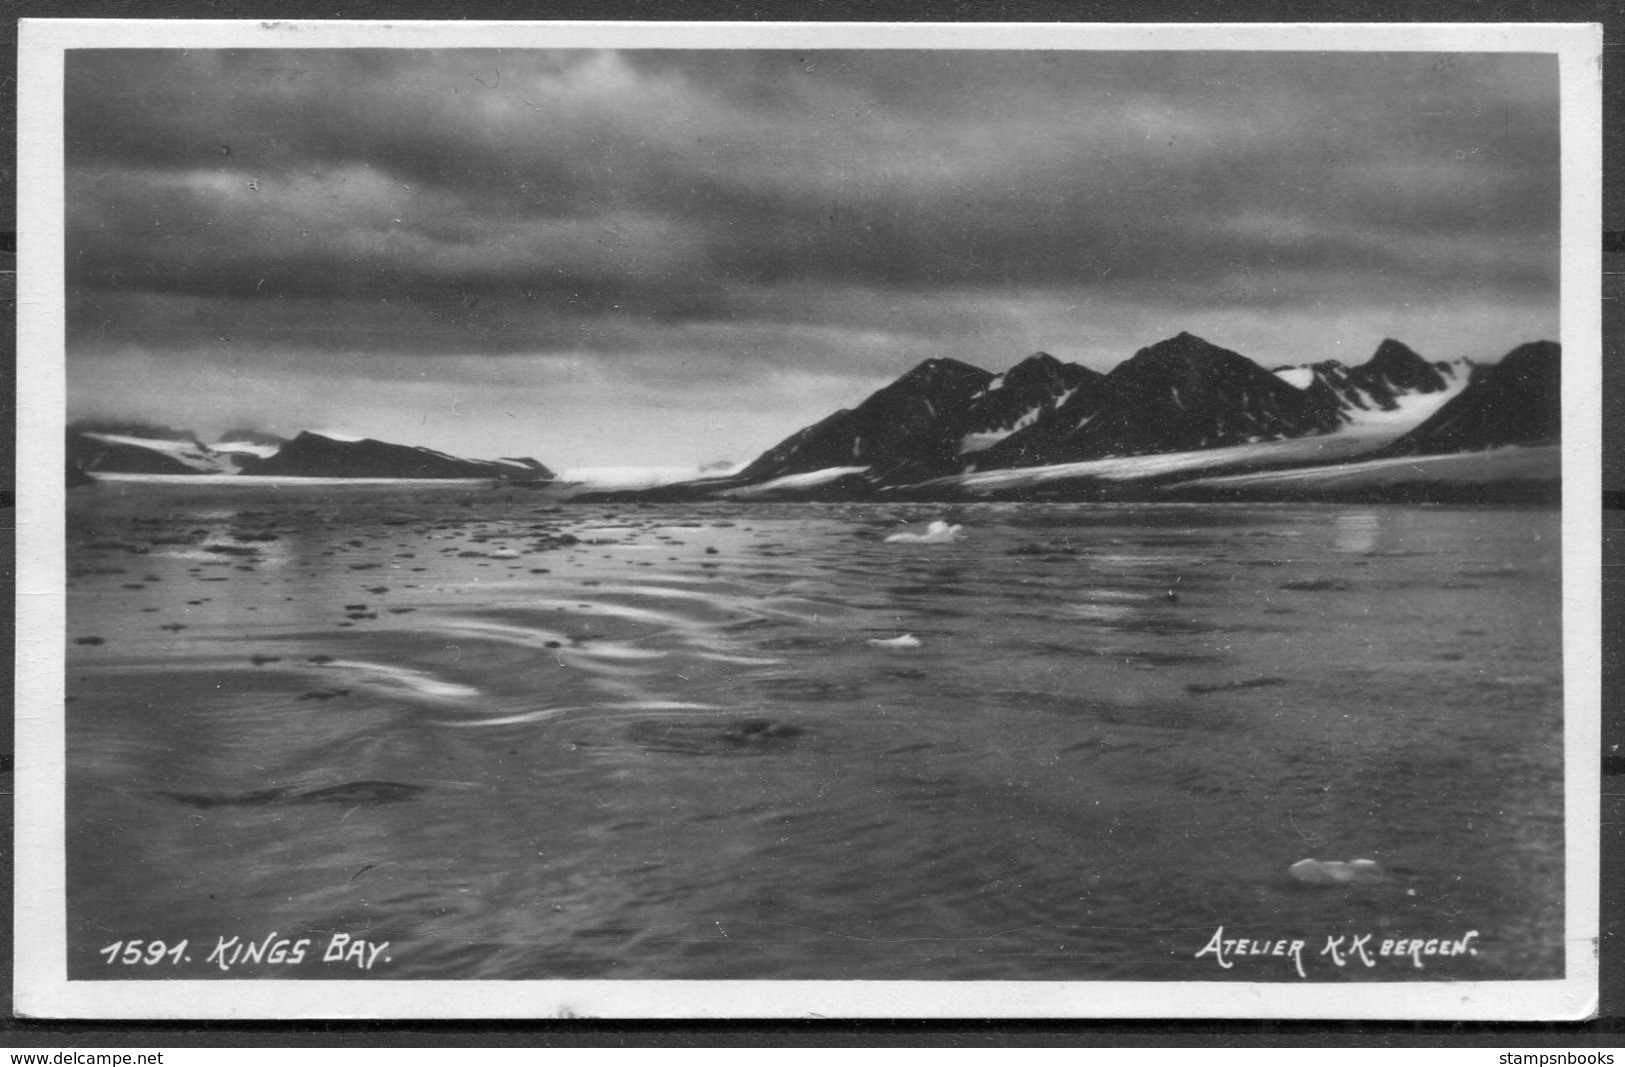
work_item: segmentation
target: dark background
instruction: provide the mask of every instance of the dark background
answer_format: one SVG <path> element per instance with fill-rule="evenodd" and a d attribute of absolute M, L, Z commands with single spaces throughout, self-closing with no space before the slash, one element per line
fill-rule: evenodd
<path fill-rule="evenodd" d="M 295 1046 L 471 1046 L 668 1047 L 819 1045 L 1000 1047 L 1021 1046 L 1380 1046 L 1613 1047 L 1625 1031 L 1625 899 L 1625 718 L 1615 713 L 1622 666 L 1618 635 L 1625 622 L 1625 602 L 1605 576 L 1603 663 L 1601 987 L 1598 1018 L 1585 1023 L 1525 1024 L 1070 1021 L 934 1021 L 656 1022 L 579 1020 L 493 1023 L 79 1023 L 17 1019 L 11 1013 L 11 925 L 0 921 L 0 1045 L 53 1048 Z M 1625 565 L 1625 449 L 1615 428 L 1625 424 L 1625 389 L 1620 362 L 1625 340 L 1625 191 L 1620 190 L 1625 119 L 1625 0 L 1222 0 L 776 0 L 437 0 L 278 0 L 273 4 L 218 0 L 10 0 L 0 31 L 0 131 L 15 144 L 17 20 L 23 18 L 602 20 L 674 21 L 1197 22 L 1598 22 L 1604 29 L 1603 359 L 1604 397 L 1603 484 L 1604 570 Z M 15 338 L 15 154 L 8 154 L 0 163 L 0 295 L 7 341 Z M 0 746 L 0 789 L 5 824 L 0 829 L 0 916 L 11 917 L 13 755 L 9 733 Z M 0 563 L 7 585 L 14 585 L 14 446 L 9 433 L 0 442 Z M 15 359 L 0 365 L 0 400 L 9 419 L 15 412 Z"/>

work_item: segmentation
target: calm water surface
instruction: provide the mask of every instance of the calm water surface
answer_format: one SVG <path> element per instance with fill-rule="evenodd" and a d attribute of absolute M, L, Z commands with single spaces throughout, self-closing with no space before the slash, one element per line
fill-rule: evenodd
<path fill-rule="evenodd" d="M 526 491 L 124 486 L 71 496 L 67 686 L 70 972 L 74 977 L 709 978 L 1300 980 L 1289 958 L 1199 959 L 1211 936 L 1304 940 L 1307 977 L 1319 981 L 1554 977 L 1562 973 L 1561 635 L 1557 512 L 1380 506 L 782 505 L 559 506 Z M 1328 936 L 1459 939 L 1472 929 L 1477 955 L 1336 965 L 1319 953 Z M 1308 886 L 1287 874 L 1303 858 L 1378 860 L 1388 876 L 1372 884 Z M 108 964 L 105 947 L 132 938 L 188 947 L 157 965 Z M 886 544 L 885 535 L 946 516 L 965 526 L 957 544 Z M 310 940 L 300 962 L 230 960 L 239 944 Z M 390 945 L 374 958 L 320 959 L 336 934 Z"/>

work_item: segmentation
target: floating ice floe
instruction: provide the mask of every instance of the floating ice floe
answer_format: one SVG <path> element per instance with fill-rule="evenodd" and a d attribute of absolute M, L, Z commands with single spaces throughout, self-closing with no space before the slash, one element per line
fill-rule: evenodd
<path fill-rule="evenodd" d="M 885 538 L 886 543 L 918 543 L 927 544 L 950 543 L 961 539 L 961 525 L 952 525 L 940 520 L 931 522 L 925 534 L 917 534 L 904 532 L 893 534 Z"/>
<path fill-rule="evenodd" d="M 879 648 L 894 649 L 911 649 L 921 647 L 921 642 L 911 634 L 905 634 L 899 637 L 888 639 L 869 639 L 867 643 L 872 646 Z"/>
<path fill-rule="evenodd" d="M 1351 861 L 1322 861 L 1308 857 L 1295 863 L 1289 869 L 1289 873 L 1295 880 L 1315 885 L 1367 884 L 1385 881 L 1387 874 L 1377 862 L 1369 859 L 1358 859 Z"/>

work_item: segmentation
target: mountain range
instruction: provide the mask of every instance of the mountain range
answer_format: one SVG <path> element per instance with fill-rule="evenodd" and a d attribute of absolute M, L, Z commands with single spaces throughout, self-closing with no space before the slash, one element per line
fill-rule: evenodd
<path fill-rule="evenodd" d="M 554 478 L 553 472 L 530 457 L 483 460 L 464 459 L 433 449 L 303 431 L 290 440 L 254 431 L 230 431 L 215 445 L 204 444 L 188 431 L 126 423 L 77 422 L 67 429 L 67 460 L 71 476 L 106 474 L 227 474 L 254 476 L 345 478 L 482 479 L 521 482 L 544 482 Z"/>
<path fill-rule="evenodd" d="M 1105 375 L 1038 352 L 1000 376 L 947 360 L 928 360 L 850 410 L 842 410 L 794 434 L 730 478 L 666 487 L 665 498 L 693 495 L 737 498 L 842 499 L 872 496 L 911 499 L 1206 497 L 1238 490 L 1224 478 L 1270 470 L 1295 470 L 1293 496 L 1311 497 L 1335 482 L 1376 498 L 1401 481 L 1412 498 L 1466 499 L 1474 493 L 1511 499 L 1550 499 L 1560 470 L 1556 448 L 1507 459 L 1494 452 L 1473 467 L 1472 488 L 1425 489 L 1427 483 L 1462 479 L 1460 462 L 1448 471 L 1419 457 L 1557 443 L 1560 436 L 1560 348 L 1553 341 L 1524 345 L 1497 362 L 1429 361 L 1399 341 L 1386 338 L 1362 364 L 1323 361 L 1266 369 L 1254 361 L 1186 332 L 1140 350 Z M 1419 458 L 1401 470 L 1365 471 L 1358 465 L 1405 455 Z"/>
<path fill-rule="evenodd" d="M 1556 443 L 1560 437 L 1560 346 L 1548 340 L 1519 346 L 1497 362 L 1429 361 L 1399 341 L 1385 338 L 1365 362 L 1350 366 L 1336 360 L 1265 368 L 1257 362 L 1187 332 L 1143 348 L 1105 374 L 1038 352 L 998 374 L 950 358 L 929 358 L 850 409 L 842 409 L 790 435 L 743 467 L 651 489 L 599 493 L 616 499 L 775 498 L 801 499 L 994 497 L 1056 494 L 1090 498 L 1173 488 L 1204 494 L 1264 470 L 1323 469 L 1346 483 L 1357 464 L 1413 457 L 1403 477 L 1428 479 L 1420 457 Z M 426 448 L 305 431 L 288 440 L 248 430 L 230 432 L 212 446 L 183 431 L 124 423 L 75 423 L 68 432 L 69 469 L 85 473 L 232 473 L 250 476 L 349 478 L 466 478 L 526 482 L 550 482 L 555 475 L 534 459 L 469 460 Z M 1556 481 L 1555 448 L 1540 468 Z M 1519 459 L 1520 483 L 1529 481 L 1529 456 Z M 1314 478 L 1298 473 L 1293 484 L 1313 487 Z"/>
<path fill-rule="evenodd" d="M 1557 378 L 1557 346 L 1549 342 L 1524 347 L 1508 357 L 1518 380 L 1468 362 L 1429 362 L 1399 341 L 1385 339 L 1367 362 L 1351 367 L 1333 360 L 1266 370 L 1256 362 L 1186 332 L 1140 350 L 1105 375 L 1039 352 L 999 376 L 949 360 L 928 360 L 850 410 L 839 411 L 771 448 L 737 476 L 744 482 L 763 482 L 828 470 L 857 474 L 876 486 L 896 486 L 959 474 L 1205 451 L 1333 435 L 1370 453 L 1419 426 L 1445 400 L 1454 412 L 1469 412 L 1501 395 L 1535 394 Z M 1557 436 L 1556 403 L 1527 408 L 1527 424 L 1515 425 L 1503 416 L 1492 420 L 1496 433 L 1458 414 L 1456 440 L 1464 449 L 1533 441 Z M 1442 451 L 1449 442 L 1422 435 L 1405 446 L 1417 451 Z"/>

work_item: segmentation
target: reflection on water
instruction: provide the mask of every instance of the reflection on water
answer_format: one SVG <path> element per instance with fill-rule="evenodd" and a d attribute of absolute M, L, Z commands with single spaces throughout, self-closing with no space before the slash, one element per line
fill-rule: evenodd
<path fill-rule="evenodd" d="M 1290 967 L 1258 960 L 1223 969 L 1197 955 L 1219 925 L 1260 937 L 1456 938 L 1477 929 L 1477 953 L 1428 965 L 1314 969 L 1318 980 L 1529 977 L 1561 974 L 1561 692 L 1557 514 L 1393 507 L 977 505 L 954 509 L 967 537 L 950 545 L 884 543 L 886 533 L 938 517 L 930 508 L 844 505 L 545 506 L 524 492 L 241 490 L 165 489 L 161 500 L 104 487 L 72 501 L 68 664 L 70 965 L 75 978 L 154 977 L 109 964 L 100 949 L 131 937 L 190 943 L 176 977 L 1094 979 L 1297 981 Z M 222 938 L 272 935 L 324 947 L 338 934 L 391 946 L 373 962 L 206 960 Z M 1286 872 L 1306 858 L 1378 861 L 1387 875 L 1366 885 L 1306 886 Z"/>
<path fill-rule="evenodd" d="M 1336 552 L 1361 554 L 1371 552 L 1377 549 L 1384 525 L 1382 512 L 1349 510 L 1332 516 L 1334 539 L 1333 547 Z"/>

